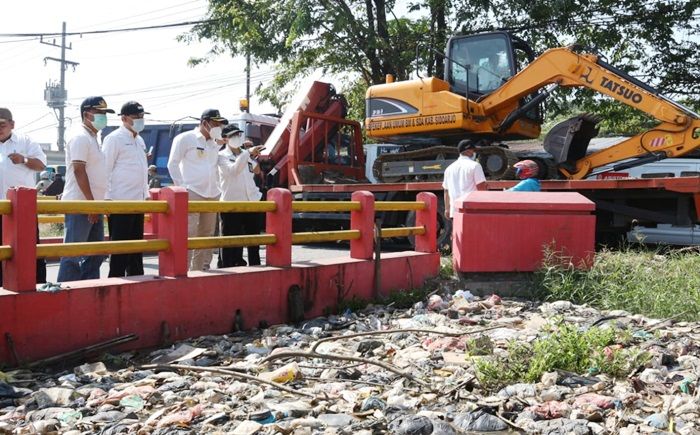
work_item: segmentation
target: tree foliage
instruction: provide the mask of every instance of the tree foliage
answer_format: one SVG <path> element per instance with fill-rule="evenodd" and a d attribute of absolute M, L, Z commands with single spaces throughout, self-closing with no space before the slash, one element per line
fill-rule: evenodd
<path fill-rule="evenodd" d="M 423 74 L 442 76 L 442 59 L 434 50 L 442 51 L 450 35 L 502 29 L 508 30 L 530 43 L 538 53 L 552 47 L 576 43 L 590 48 L 614 65 L 673 97 L 695 100 L 700 93 L 700 44 L 697 37 L 699 0 L 630 0 L 623 2 L 607 0 L 247 0 L 209 0 L 208 21 L 195 27 L 187 37 L 214 41 L 211 57 L 226 53 L 233 55 L 250 54 L 258 64 L 276 64 L 276 77 L 258 92 L 278 107 L 288 98 L 281 91 L 297 78 L 319 68 L 346 80 L 345 84 L 356 92 L 358 87 L 382 83 L 386 74 L 394 74 L 398 80 L 408 79 L 417 68 Z M 610 102 L 591 92 L 560 92 L 547 107 L 554 114 L 570 111 L 572 106 L 593 111 L 599 108 L 610 112 Z M 629 116 L 624 109 L 617 116 Z"/>

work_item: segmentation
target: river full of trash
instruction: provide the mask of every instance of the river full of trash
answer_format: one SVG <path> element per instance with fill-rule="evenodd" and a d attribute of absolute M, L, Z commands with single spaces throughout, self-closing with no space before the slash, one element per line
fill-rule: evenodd
<path fill-rule="evenodd" d="M 621 311 L 604 312 L 565 301 L 543 303 L 490 296 L 479 298 L 466 290 L 450 291 L 446 288 L 407 308 L 373 305 L 360 310 L 305 321 L 297 325 L 277 325 L 258 330 L 195 338 L 155 350 L 102 355 L 98 358 L 60 367 L 0 371 L 0 434 L 234 434 L 422 434 L 511 433 L 570 434 L 700 433 L 700 401 L 698 394 L 700 324 L 651 319 Z"/>

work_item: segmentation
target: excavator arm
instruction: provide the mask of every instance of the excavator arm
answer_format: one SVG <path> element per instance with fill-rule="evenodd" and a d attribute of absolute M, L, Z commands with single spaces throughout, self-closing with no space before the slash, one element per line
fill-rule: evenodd
<path fill-rule="evenodd" d="M 613 98 L 629 106 L 642 111 L 660 121 L 656 127 L 628 139 L 609 148 L 586 155 L 587 141 L 575 141 L 573 132 L 563 131 L 556 140 L 545 140 L 545 149 L 553 155 L 561 171 L 567 178 L 580 179 L 591 173 L 594 169 L 623 160 L 656 154 L 659 158 L 680 156 L 700 147 L 700 115 L 661 95 L 651 87 L 601 61 L 595 55 L 577 53 L 568 48 L 549 49 L 497 89 L 485 97 L 479 102 L 486 116 L 497 112 L 513 102 L 549 85 L 568 87 L 585 87 Z"/>

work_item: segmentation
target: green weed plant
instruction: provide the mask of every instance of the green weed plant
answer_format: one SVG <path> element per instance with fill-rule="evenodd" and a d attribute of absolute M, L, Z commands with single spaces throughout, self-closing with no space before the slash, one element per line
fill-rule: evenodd
<path fill-rule="evenodd" d="M 649 360 L 649 355 L 635 347 L 622 345 L 629 337 L 628 333 L 608 328 L 593 327 L 585 330 L 560 319 L 543 330 L 543 334 L 531 343 L 516 341 L 509 343 L 506 355 L 473 358 L 478 381 L 485 390 L 494 391 L 512 383 L 521 382 L 535 383 L 539 381 L 544 373 L 559 370 L 581 374 L 596 373 L 604 373 L 614 377 L 622 377 Z"/>
<path fill-rule="evenodd" d="M 578 270 L 571 264 L 565 264 L 557 254 L 550 251 L 545 254 L 544 266 L 535 275 L 535 286 L 538 298 L 545 300 L 568 300 L 577 304 L 588 304 L 600 309 L 619 309 L 656 318 L 673 318 L 677 320 L 696 321 L 700 319 L 700 252 L 696 249 L 688 249 L 672 250 L 659 248 L 655 249 L 639 249 L 629 247 L 621 250 L 603 250 L 597 253 L 593 267 L 589 270 Z"/>

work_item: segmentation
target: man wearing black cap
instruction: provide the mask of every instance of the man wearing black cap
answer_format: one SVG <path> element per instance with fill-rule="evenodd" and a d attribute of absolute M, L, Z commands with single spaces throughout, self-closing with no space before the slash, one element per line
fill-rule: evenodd
<path fill-rule="evenodd" d="M 114 113 L 114 110 L 108 108 L 103 97 L 88 97 L 81 103 L 80 110 L 82 122 L 72 133 L 66 145 L 66 181 L 61 200 L 104 200 L 107 188 L 107 174 L 104 156 L 97 139 L 97 133 L 107 125 L 106 113 Z M 104 232 L 102 215 L 94 214 L 66 214 L 64 243 L 77 242 L 100 241 L 104 240 Z M 65 257 L 61 258 L 57 281 L 61 282 L 99 278 L 99 268 L 104 256 Z"/>
<path fill-rule="evenodd" d="M 452 219 L 456 211 L 456 203 L 459 198 L 466 194 L 475 190 L 481 190 L 485 188 L 485 178 L 482 167 L 478 162 L 474 161 L 476 146 L 473 141 L 466 139 L 459 142 L 458 147 L 460 157 L 446 168 L 443 183 L 444 194 L 445 216 Z"/>
<path fill-rule="evenodd" d="M 0 199 L 4 200 L 8 189 L 12 187 L 33 187 L 36 173 L 45 169 L 46 155 L 38 144 L 26 135 L 20 135 L 13 131 L 15 125 L 11 111 L 6 108 L 0 108 Z M 37 283 L 44 283 L 46 279 L 46 267 L 44 259 L 37 259 L 36 274 Z M 2 238 L 2 220 L 0 216 L 0 242 Z M 2 284 L 2 268 L 0 264 L 0 287 Z M 38 226 L 37 228 L 37 241 L 38 239 Z"/>
<path fill-rule="evenodd" d="M 222 127 L 229 122 L 215 109 L 207 109 L 202 114 L 199 126 L 193 130 L 182 133 L 174 138 L 168 162 L 168 169 L 175 185 L 185 187 L 188 191 L 190 201 L 217 201 L 220 195 L 220 191 L 217 168 L 219 145 L 216 141 L 222 139 Z M 188 237 L 209 237 L 214 234 L 216 227 L 216 213 L 190 213 L 188 219 Z M 209 269 L 213 254 L 211 249 L 190 251 L 190 270 L 200 271 Z"/>
<path fill-rule="evenodd" d="M 123 105 L 119 114 L 123 124 L 104 138 L 103 143 L 108 183 L 107 188 L 106 199 L 113 200 L 144 200 L 149 198 L 146 147 L 144 140 L 139 134 L 144 128 L 144 114 L 148 114 L 139 102 L 129 101 Z M 111 240 L 138 240 L 143 239 L 144 224 L 144 214 L 111 214 L 108 218 L 109 235 Z M 141 252 L 131 254 L 111 254 L 110 261 L 109 277 L 120 277 L 138 275 L 143 275 L 143 256 Z"/>

